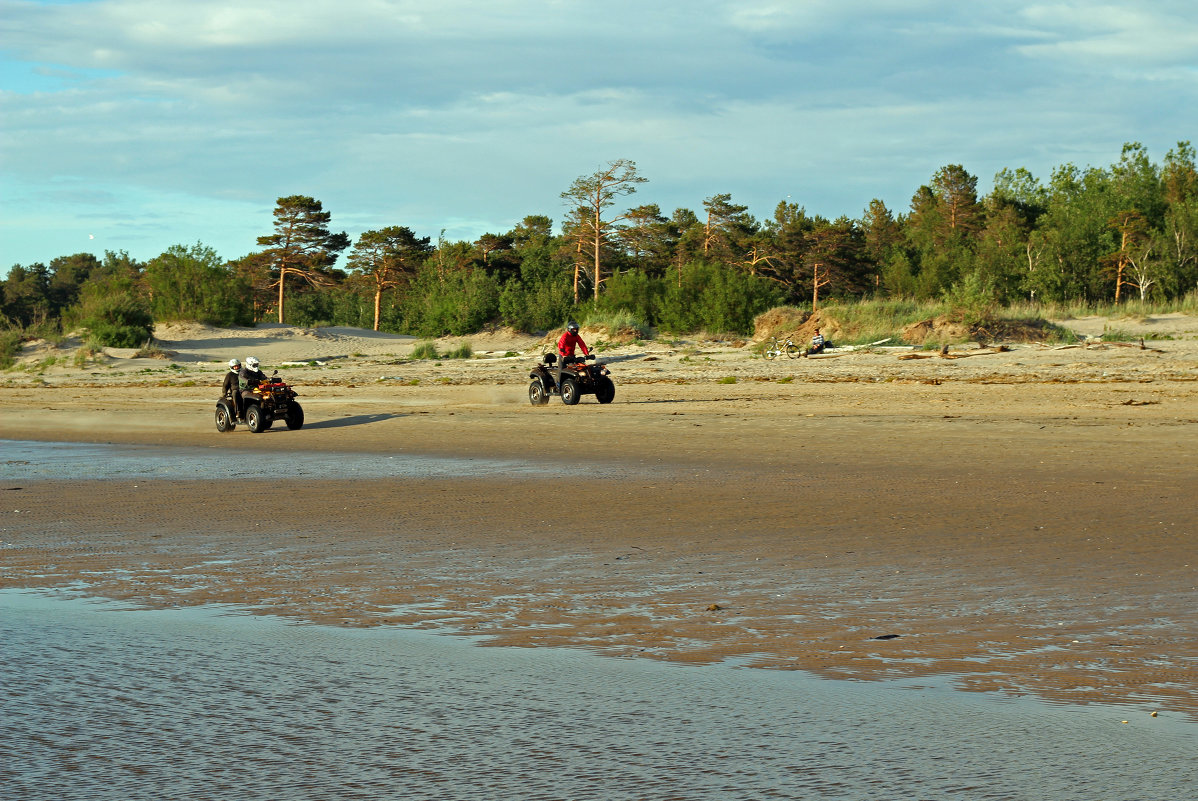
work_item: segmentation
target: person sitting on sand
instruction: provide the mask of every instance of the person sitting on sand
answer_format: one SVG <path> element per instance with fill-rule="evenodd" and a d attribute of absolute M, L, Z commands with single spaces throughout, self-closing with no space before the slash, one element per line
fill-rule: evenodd
<path fill-rule="evenodd" d="M 585 357 L 590 355 L 589 349 L 579 334 L 579 324 L 571 319 L 567 324 L 566 330 L 558 340 L 557 345 L 558 364 L 556 374 L 557 385 L 560 390 L 563 369 L 570 363 L 575 361 L 574 355 L 576 346 L 581 348 Z"/>
<path fill-rule="evenodd" d="M 812 341 L 808 354 L 815 354 L 824 351 L 827 344 L 819 328 L 816 328 Z"/>
<path fill-rule="evenodd" d="M 225 374 L 222 386 L 222 397 L 232 400 L 235 417 L 239 419 L 242 415 L 242 405 L 239 387 L 239 375 L 241 367 L 241 361 L 235 358 L 228 362 L 229 371 Z"/>
<path fill-rule="evenodd" d="M 266 380 L 266 376 L 259 368 L 259 361 L 256 357 L 250 356 L 245 361 L 239 373 L 238 385 L 243 398 L 253 396 L 253 390 L 257 388 L 262 381 Z"/>

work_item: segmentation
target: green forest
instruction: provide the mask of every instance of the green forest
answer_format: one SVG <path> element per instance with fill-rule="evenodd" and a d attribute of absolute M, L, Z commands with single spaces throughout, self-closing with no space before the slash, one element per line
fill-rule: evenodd
<path fill-rule="evenodd" d="M 218 326 L 250 326 L 263 320 L 301 326 L 342 325 L 429 337 L 468 334 L 498 325 L 533 332 L 558 328 L 566 318 L 615 320 L 640 331 L 750 333 L 757 314 L 781 304 L 812 309 L 828 304 L 906 300 L 942 303 L 962 314 L 986 315 L 1011 306 L 1147 304 L 1193 308 L 1198 298 L 1198 172 L 1191 143 L 1181 141 L 1157 164 L 1139 143 L 1128 143 L 1110 167 L 1058 166 L 1045 183 L 1024 168 L 1000 170 L 988 195 L 978 196 L 977 178 L 960 165 L 945 165 L 914 191 L 907 209 L 893 210 L 875 198 L 858 219 L 822 217 L 783 201 L 761 220 L 728 194 L 713 194 L 697 210 L 679 208 L 666 215 L 656 204 L 631 202 L 647 180 L 624 158 L 578 178 L 553 201 L 567 211 L 560 221 L 532 213 L 509 231 L 483 234 L 477 241 L 456 241 L 398 224 L 364 232 L 355 240 L 334 230 L 332 213 L 316 198 L 299 195 L 279 198 L 253 253 L 228 261 L 202 243 L 177 244 L 144 264 L 121 252 L 63 255 L 45 264 L 13 265 L 0 286 L 0 325 L 8 342 L 85 330 L 89 341 L 100 346 L 137 347 L 148 341 L 154 322 L 197 321 Z"/>

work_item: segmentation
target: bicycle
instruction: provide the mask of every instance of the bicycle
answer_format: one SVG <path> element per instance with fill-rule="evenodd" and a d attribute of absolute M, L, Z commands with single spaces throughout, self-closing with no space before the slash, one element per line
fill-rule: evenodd
<path fill-rule="evenodd" d="M 798 358 L 801 353 L 800 348 L 792 342 L 789 337 L 783 340 L 773 336 L 771 343 L 762 354 L 767 360 L 771 360 L 783 355 L 789 358 Z"/>

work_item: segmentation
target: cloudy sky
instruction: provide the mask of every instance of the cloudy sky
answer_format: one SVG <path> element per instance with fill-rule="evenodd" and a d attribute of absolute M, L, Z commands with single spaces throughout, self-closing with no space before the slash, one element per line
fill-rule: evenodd
<path fill-rule="evenodd" d="M 573 180 L 615 159 L 632 159 L 646 179 L 628 204 L 658 203 L 666 214 L 724 192 L 763 219 L 784 199 L 819 215 L 860 217 L 872 197 L 904 212 L 914 191 L 944 164 L 963 164 L 985 193 L 998 169 L 1025 167 L 1046 182 L 1057 165 L 1110 166 L 1126 141 L 1141 141 L 1158 164 L 1179 140 L 1198 140 L 1198 14 L 1192 0 L 961 3 L 934 0 L 553 0 L 0 0 L 0 270 L 84 251 L 123 250 L 149 260 L 171 245 L 203 242 L 228 260 L 255 251 L 257 236 L 270 233 L 276 198 L 299 193 L 322 201 L 337 232 L 404 224 L 421 235 L 473 240 L 485 232 L 504 232 L 530 213 L 563 218 L 561 194 Z"/>

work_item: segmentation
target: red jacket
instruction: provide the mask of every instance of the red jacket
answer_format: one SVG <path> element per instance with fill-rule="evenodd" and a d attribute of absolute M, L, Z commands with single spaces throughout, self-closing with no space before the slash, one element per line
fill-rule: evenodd
<path fill-rule="evenodd" d="M 575 346 L 580 346 L 585 356 L 589 355 L 589 351 L 583 339 L 577 334 L 566 331 L 559 339 L 557 345 L 558 355 L 562 357 L 570 357 L 574 356 Z"/>

